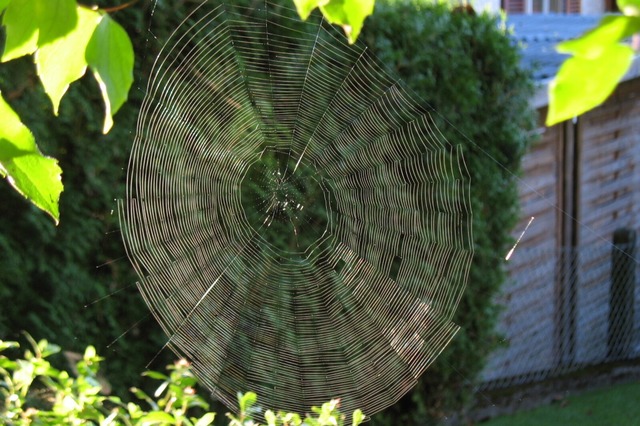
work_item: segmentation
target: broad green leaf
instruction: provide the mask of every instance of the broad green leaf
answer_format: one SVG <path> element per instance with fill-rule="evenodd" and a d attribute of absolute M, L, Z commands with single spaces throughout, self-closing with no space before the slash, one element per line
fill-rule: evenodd
<path fill-rule="evenodd" d="M 65 35 L 73 30 L 76 26 L 78 18 L 77 6 L 75 0 L 36 0 L 37 6 L 37 17 L 39 30 L 38 43 L 39 48 Z M 13 0 L 14 4 L 17 1 Z"/>
<path fill-rule="evenodd" d="M 312 11 L 317 7 L 326 5 L 330 0 L 293 0 L 296 7 L 298 13 L 302 20 L 306 20 Z"/>
<path fill-rule="evenodd" d="M 4 15 L 2 24 L 6 27 L 6 40 L 2 60 L 4 62 L 35 52 L 37 48 L 43 46 L 72 31 L 77 22 L 76 4 L 74 0 L 14 0 L 9 3 Z"/>
<path fill-rule="evenodd" d="M 0 0 L 0 14 L 8 5 L 10 0 Z"/>
<path fill-rule="evenodd" d="M 128 93 L 133 81 L 134 54 L 132 44 L 127 34 L 122 27 L 105 14 L 94 32 L 86 49 L 85 55 L 87 62 L 99 84 L 105 104 L 105 120 L 103 132 L 107 133 L 113 125 L 113 116 L 127 99 Z"/>
<path fill-rule="evenodd" d="M 83 76 L 86 70 L 87 64 L 85 57 L 85 50 L 93 33 L 103 16 L 96 11 L 78 7 L 78 17 L 77 24 L 71 32 L 38 49 L 35 56 L 35 60 L 38 74 L 48 95 L 52 102 L 55 114 L 57 115 L 60 101 L 71 83 Z"/>
<path fill-rule="evenodd" d="M 325 17 L 330 23 L 340 25 L 343 29 L 350 43 L 355 43 L 364 23 L 365 18 L 373 13 L 375 0 L 329 0 L 329 2 L 319 7 Z"/>
<path fill-rule="evenodd" d="M 198 418 L 197 422 L 193 425 L 196 426 L 207 426 L 213 423 L 216 414 L 211 412 L 204 414 L 199 420 Z"/>
<path fill-rule="evenodd" d="M 58 165 L 57 160 L 43 155 L 36 146 L 34 137 L 27 127 L 22 123 L 13 109 L 5 102 L 0 93 L 0 143 L 0 173 L 7 178 L 9 182 L 15 189 L 38 207 L 51 215 L 57 224 L 59 220 L 59 210 L 58 206 L 60 194 L 63 189 L 61 178 L 62 171 Z"/>
<path fill-rule="evenodd" d="M 558 52 L 571 54 L 587 58 L 595 58 L 601 55 L 603 51 L 607 49 L 613 44 L 621 41 L 640 31 L 640 18 L 624 16 L 608 16 L 603 18 L 597 27 L 576 39 L 559 44 L 557 47 Z"/>
<path fill-rule="evenodd" d="M 619 81 L 624 75 L 632 63 L 633 57 L 633 51 L 630 47 L 619 44 L 612 44 L 596 58 L 572 57 L 565 61 L 554 80 L 549 85 L 549 109 L 546 122 L 548 126 L 577 116 L 601 104 L 613 91 Z"/>
<path fill-rule="evenodd" d="M 37 48 L 38 34 L 38 20 L 35 19 L 38 0 L 13 0 L 8 6 L 4 14 L 2 23 L 5 27 L 6 35 L 5 46 L 1 61 L 4 62 L 35 52 Z"/>
<path fill-rule="evenodd" d="M 618 9 L 626 15 L 631 16 L 640 16 L 640 0 L 617 0 Z"/>

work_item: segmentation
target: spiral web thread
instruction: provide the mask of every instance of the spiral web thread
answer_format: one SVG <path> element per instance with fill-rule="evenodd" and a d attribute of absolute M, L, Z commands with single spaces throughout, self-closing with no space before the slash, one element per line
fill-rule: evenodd
<path fill-rule="evenodd" d="M 315 16 L 303 24 L 289 10 L 268 4 L 261 11 L 204 4 L 195 10 L 168 40 L 155 63 L 140 114 L 128 171 L 127 193 L 121 207 L 123 234 L 129 256 L 140 277 L 139 288 L 151 311 L 166 332 L 170 348 L 190 360 L 201 382 L 229 407 L 234 407 L 237 391 L 257 391 L 262 406 L 301 412 L 337 396 L 345 413 L 361 407 L 368 416 L 392 404 L 410 390 L 459 329 L 451 320 L 465 286 L 472 255 L 471 219 L 468 176 L 460 150 L 446 143 L 428 112 L 382 69 L 362 45 L 347 46 L 342 35 Z"/>

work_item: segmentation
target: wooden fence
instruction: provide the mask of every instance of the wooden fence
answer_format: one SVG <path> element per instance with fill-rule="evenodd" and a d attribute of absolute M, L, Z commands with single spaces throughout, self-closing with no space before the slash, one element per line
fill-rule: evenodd
<path fill-rule="evenodd" d="M 521 221 L 515 230 L 516 236 L 525 228 L 531 217 L 535 218 L 514 253 L 508 265 L 510 278 L 499 299 L 505 308 L 499 321 L 499 330 L 505 337 L 505 346 L 492 354 L 482 376 L 486 388 L 522 382 L 533 381 L 583 365 L 607 361 L 607 337 L 611 326 L 608 321 L 611 268 L 611 239 L 615 230 L 623 227 L 637 230 L 640 226 L 640 77 L 623 83 L 606 103 L 576 119 L 547 128 L 539 124 L 540 139 L 525 157 L 520 185 L 521 203 Z M 640 355 L 640 287 L 636 281 L 635 285 L 634 356 Z M 539 109 L 540 123 L 544 121 L 546 110 L 544 106 Z"/>

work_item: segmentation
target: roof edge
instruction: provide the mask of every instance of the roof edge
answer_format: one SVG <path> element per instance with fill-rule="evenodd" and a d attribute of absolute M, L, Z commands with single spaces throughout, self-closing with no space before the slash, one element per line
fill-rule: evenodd
<path fill-rule="evenodd" d="M 533 108 L 538 109 L 548 106 L 549 102 L 548 95 L 548 86 L 552 80 L 551 78 L 535 82 L 537 87 L 536 87 L 534 95 L 531 99 L 530 104 Z M 634 58 L 631 66 L 620 82 L 631 80 L 640 77 L 640 55 L 636 55 Z"/>

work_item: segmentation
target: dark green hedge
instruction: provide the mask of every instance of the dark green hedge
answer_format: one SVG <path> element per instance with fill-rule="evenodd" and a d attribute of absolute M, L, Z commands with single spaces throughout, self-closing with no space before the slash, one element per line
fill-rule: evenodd
<path fill-rule="evenodd" d="M 56 227 L 50 218 L 29 204 L 4 182 L 0 182 L 0 318 L 0 339 L 11 340 L 18 338 L 21 330 L 27 330 L 37 339 L 45 338 L 54 340 L 69 350 L 81 352 L 91 343 L 109 357 L 104 372 L 120 394 L 128 393 L 127 386 L 135 384 L 145 366 L 163 346 L 165 340 L 135 287 L 136 279 L 126 258 L 121 241 L 115 200 L 122 197 L 126 165 L 138 111 L 142 98 L 142 69 L 148 69 L 153 55 L 136 56 L 136 80 L 128 102 L 116 116 L 115 126 L 107 136 L 101 134 L 104 108 L 98 86 L 90 74 L 73 84 L 61 104 L 59 117 L 53 117 L 51 103 L 42 90 L 31 56 L 0 65 L 0 90 L 33 133 L 42 151 L 58 159 L 63 170 L 64 191 L 61 198 L 61 223 Z M 146 24 L 140 24 L 147 12 L 140 7 L 116 13 L 113 17 L 125 26 L 134 41 L 136 53 L 146 50 Z M 165 351 L 156 366 L 165 365 L 173 356 Z M 108 350 L 106 345 L 117 339 Z M 117 338 L 131 327 L 130 332 Z M 90 304 L 105 296 L 104 300 Z"/>
<path fill-rule="evenodd" d="M 497 339 L 494 329 L 498 309 L 491 300 L 505 279 L 503 267 L 504 257 L 512 243 L 510 233 L 518 218 L 517 182 L 514 176 L 519 170 L 520 161 L 531 138 L 534 116 L 528 104 L 533 88 L 529 73 L 520 69 L 518 49 L 505 33 L 494 16 L 469 14 L 465 11 L 452 11 L 444 5 L 430 5 L 417 1 L 413 2 L 377 3 L 374 15 L 367 20 L 363 39 L 382 61 L 401 77 L 408 86 L 437 111 L 440 128 L 451 143 L 463 145 L 472 183 L 472 201 L 474 220 L 475 255 L 467 288 L 454 319 L 462 328 L 452 343 L 426 372 L 413 392 L 399 401 L 397 405 L 373 418 L 372 425 L 420 425 L 434 422 L 462 409 L 470 400 L 471 390 L 487 356 L 496 345 Z"/>

